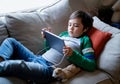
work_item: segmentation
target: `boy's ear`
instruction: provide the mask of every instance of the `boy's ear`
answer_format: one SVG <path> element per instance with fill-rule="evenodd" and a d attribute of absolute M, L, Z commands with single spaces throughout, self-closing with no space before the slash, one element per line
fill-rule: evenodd
<path fill-rule="evenodd" d="M 84 29 L 83 32 L 87 32 L 88 28 L 86 29 Z"/>

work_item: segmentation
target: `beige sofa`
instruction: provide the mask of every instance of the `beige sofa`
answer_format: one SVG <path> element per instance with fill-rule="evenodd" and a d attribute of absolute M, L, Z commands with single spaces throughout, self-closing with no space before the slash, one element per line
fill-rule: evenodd
<path fill-rule="evenodd" d="M 79 9 L 80 10 L 86 11 L 90 12 L 93 16 L 94 22 L 93 26 L 102 31 L 112 33 L 112 37 L 111 38 L 106 44 L 102 52 L 97 60 L 97 70 L 96 70 L 93 72 L 89 72 L 83 71 L 68 81 L 63 84 L 120 84 L 120 30 L 107 24 L 102 21 L 97 17 L 96 18 L 99 8 L 107 6 L 112 8 L 115 10 L 113 15 L 112 17 L 112 21 L 115 22 L 120 22 L 120 0 L 104 0 L 106 1 L 100 0 L 55 0 L 57 1 L 53 4 L 45 7 L 30 11 L 24 11 L 6 14 L 5 16 L 1 16 L 0 19 L 0 44 L 5 38 L 9 37 L 13 37 L 20 41 L 22 43 L 32 51 L 36 54 L 39 50 L 43 49 L 43 40 L 40 33 L 41 29 L 44 27 L 50 26 L 55 34 L 59 34 L 62 31 L 66 30 L 67 26 L 67 23 L 69 15 L 74 11 Z M 24 80 L 14 77 L 2 77 L 1 75 L 0 80 L 0 84 L 27 84 L 26 80 Z M 53 83 L 55 84 L 62 84 L 58 81 L 56 82 Z"/>

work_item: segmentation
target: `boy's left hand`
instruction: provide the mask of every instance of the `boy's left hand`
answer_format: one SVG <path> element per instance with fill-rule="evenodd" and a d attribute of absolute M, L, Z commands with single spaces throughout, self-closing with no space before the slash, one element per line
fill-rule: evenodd
<path fill-rule="evenodd" d="M 43 28 L 42 30 L 47 31 L 51 32 L 51 27 L 46 27 L 48 28 Z M 42 38 L 45 38 L 45 36 L 43 32 L 44 31 L 41 31 L 41 34 Z"/>
<path fill-rule="evenodd" d="M 73 52 L 73 51 L 69 46 L 65 46 L 63 49 L 63 52 L 65 56 L 71 56 Z"/>

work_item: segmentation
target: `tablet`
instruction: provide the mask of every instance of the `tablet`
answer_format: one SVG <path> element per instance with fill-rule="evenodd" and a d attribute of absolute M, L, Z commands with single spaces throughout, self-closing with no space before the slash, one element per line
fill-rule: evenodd
<path fill-rule="evenodd" d="M 45 36 L 47 42 L 50 48 L 56 49 L 57 51 L 63 54 L 63 48 L 65 45 L 64 40 L 62 39 L 58 36 L 50 32 L 42 30 Z"/>

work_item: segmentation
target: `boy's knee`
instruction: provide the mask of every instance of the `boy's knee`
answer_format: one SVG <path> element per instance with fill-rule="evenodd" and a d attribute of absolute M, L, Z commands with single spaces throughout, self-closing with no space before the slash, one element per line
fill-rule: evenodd
<path fill-rule="evenodd" d="M 8 43 L 6 42 L 12 43 L 16 41 L 16 39 L 14 38 L 7 38 L 3 41 L 5 42 Z"/>
<path fill-rule="evenodd" d="M 14 41 L 16 39 L 14 38 L 10 38 L 12 37 L 5 39 L 9 41 Z"/>

